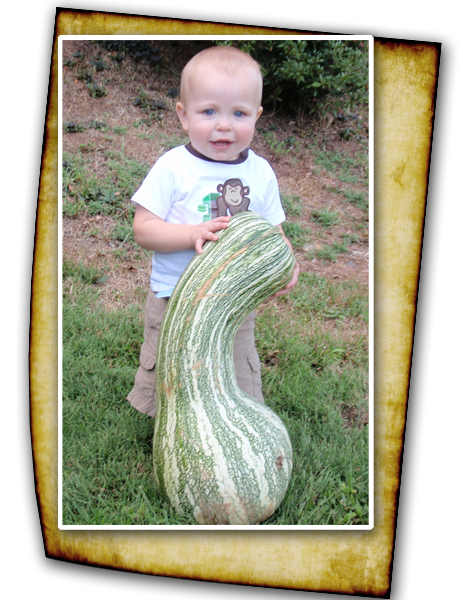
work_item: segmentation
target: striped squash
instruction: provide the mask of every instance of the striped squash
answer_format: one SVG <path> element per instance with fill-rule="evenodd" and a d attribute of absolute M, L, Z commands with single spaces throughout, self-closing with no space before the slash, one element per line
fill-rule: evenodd
<path fill-rule="evenodd" d="M 249 313 L 289 281 L 294 267 L 294 257 L 285 242 L 278 227 L 273 227 L 256 213 L 244 212 L 233 217 L 226 229 L 219 232 L 219 241 L 205 243 L 203 254 L 195 255 L 180 278 L 168 304 L 161 328 L 156 365 L 157 377 L 157 409 L 154 438 L 154 471 L 156 487 L 162 497 L 168 498 L 179 515 L 191 514 L 199 524 L 254 524 L 264 521 L 275 511 L 285 495 L 292 469 L 292 448 L 285 426 L 277 415 L 268 407 L 255 401 L 237 386 L 233 360 L 233 344 L 237 329 Z"/>

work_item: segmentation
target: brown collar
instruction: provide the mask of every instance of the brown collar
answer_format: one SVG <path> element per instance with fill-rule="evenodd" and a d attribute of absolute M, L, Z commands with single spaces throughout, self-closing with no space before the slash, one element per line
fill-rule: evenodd
<path fill-rule="evenodd" d="M 198 158 L 209 162 L 213 162 L 225 164 L 240 164 L 244 162 L 248 157 L 249 149 L 243 150 L 235 160 L 229 161 L 216 161 L 207 157 L 201 153 L 196 150 L 191 144 L 191 141 L 185 145 L 186 149 L 193 155 Z"/>

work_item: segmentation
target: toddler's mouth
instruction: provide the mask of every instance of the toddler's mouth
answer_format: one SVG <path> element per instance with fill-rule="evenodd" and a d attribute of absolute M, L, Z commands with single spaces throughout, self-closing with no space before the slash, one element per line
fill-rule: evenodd
<path fill-rule="evenodd" d="M 219 148 L 223 148 L 227 147 L 233 143 L 229 140 L 218 140 L 216 141 L 211 141 L 212 145 L 213 145 Z"/>

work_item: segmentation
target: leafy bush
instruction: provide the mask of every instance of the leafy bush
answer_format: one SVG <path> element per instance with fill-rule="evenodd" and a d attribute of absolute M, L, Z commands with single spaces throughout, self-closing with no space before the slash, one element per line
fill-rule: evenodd
<path fill-rule="evenodd" d="M 106 96 L 108 93 L 104 85 L 99 85 L 99 84 L 92 81 L 87 83 L 87 87 L 90 95 L 91 96 L 95 98 L 102 97 Z"/>
<path fill-rule="evenodd" d="M 264 40 L 225 42 L 229 45 L 234 45 L 247 52 L 261 65 L 264 81 L 264 102 L 268 104 L 283 105 L 289 110 L 299 113 L 310 113 L 329 108 L 333 110 L 352 108 L 355 104 L 368 102 L 368 46 L 366 42 L 350 40 Z"/>
<path fill-rule="evenodd" d="M 121 62 L 128 57 L 132 58 L 136 63 L 143 61 L 153 67 L 157 65 L 161 57 L 159 53 L 159 48 L 155 45 L 156 41 L 130 40 L 120 40 L 110 41 L 107 40 L 96 42 L 102 47 L 109 52 L 117 52 L 117 55 L 110 57 L 116 62 Z"/>
<path fill-rule="evenodd" d="M 75 122 L 67 122 L 63 123 L 63 128 L 64 132 L 69 133 L 77 133 L 85 131 L 86 128 L 84 124 Z"/>

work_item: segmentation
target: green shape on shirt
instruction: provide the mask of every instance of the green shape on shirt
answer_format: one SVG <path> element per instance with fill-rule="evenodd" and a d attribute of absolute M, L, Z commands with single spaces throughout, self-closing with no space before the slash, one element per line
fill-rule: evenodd
<path fill-rule="evenodd" d="M 211 193 L 206 196 L 205 196 L 202 201 L 204 203 L 198 206 L 198 210 L 199 212 L 203 212 L 207 211 L 207 214 L 204 214 L 203 219 L 203 221 L 206 221 L 211 220 L 211 202 L 219 197 L 220 193 Z"/>

